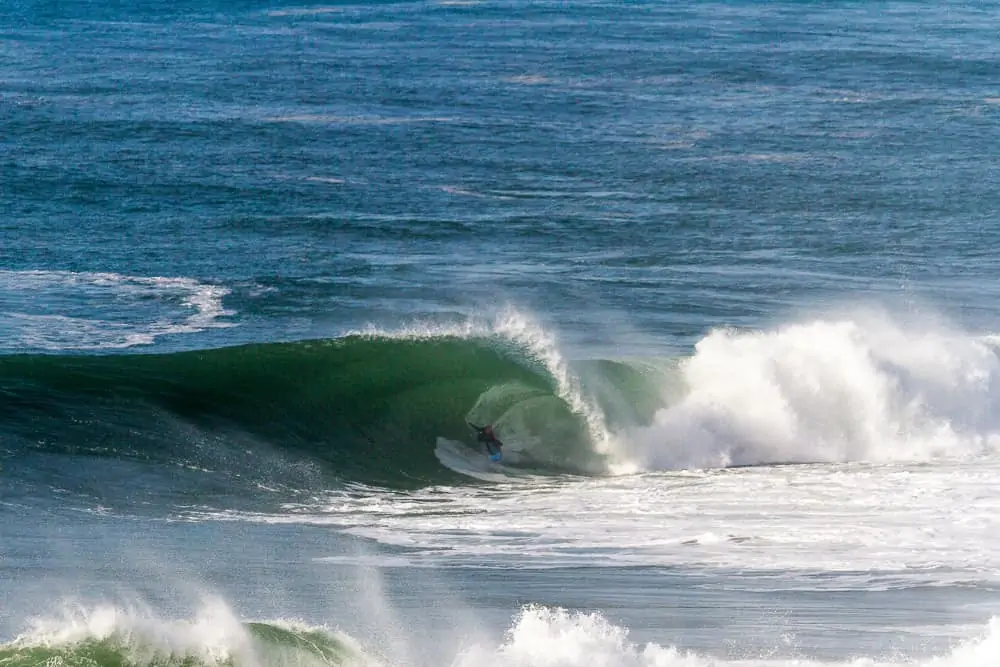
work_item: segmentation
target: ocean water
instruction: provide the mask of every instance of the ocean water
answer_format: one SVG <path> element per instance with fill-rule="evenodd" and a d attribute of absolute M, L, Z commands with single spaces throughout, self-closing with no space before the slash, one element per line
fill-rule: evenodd
<path fill-rule="evenodd" d="M 1000 144 L 1000 4 L 993 2 L 647 2 L 463 0 L 304 4 L 298 1 L 53 3 L 0 0 L 0 667 L 420 666 L 573 667 L 995 666 L 1000 660 Z M 492 422 L 505 445 L 501 464 L 490 463 L 465 422 Z"/>

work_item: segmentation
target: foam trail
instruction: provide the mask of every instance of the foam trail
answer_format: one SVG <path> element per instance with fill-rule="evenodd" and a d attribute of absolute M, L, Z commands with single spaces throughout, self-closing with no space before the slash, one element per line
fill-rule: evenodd
<path fill-rule="evenodd" d="M 130 276 L 104 272 L 38 271 L 0 271 L 0 301 L 6 305 L 0 315 L 0 333 L 3 339 L 1 347 L 16 350 L 30 348 L 54 351 L 74 349 L 117 349 L 151 344 L 160 336 L 201 332 L 206 329 L 231 327 L 235 324 L 218 319 L 235 313 L 223 307 L 223 300 L 230 292 L 228 288 L 199 282 L 191 278 Z M 50 312 L 37 304 L 58 304 L 59 312 Z"/>
<path fill-rule="evenodd" d="M 837 320 L 818 320 L 763 332 L 714 331 L 697 344 L 695 354 L 679 367 L 688 392 L 677 402 L 657 413 L 653 426 L 630 433 L 629 457 L 644 469 L 748 465 L 781 462 L 916 461 L 938 458 L 965 458 L 992 454 L 1000 448 L 1000 361 L 990 345 L 966 334 L 938 327 L 910 328 L 883 316 L 861 316 Z"/>

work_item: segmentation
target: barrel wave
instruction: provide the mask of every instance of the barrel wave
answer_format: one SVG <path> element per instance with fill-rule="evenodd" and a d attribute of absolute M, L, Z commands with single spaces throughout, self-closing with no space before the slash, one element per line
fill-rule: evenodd
<path fill-rule="evenodd" d="M 358 333 L 334 339 L 262 344 L 163 354 L 19 355 L 0 357 L 0 446 L 6 458 L 33 453 L 159 461 L 183 466 L 233 469 L 233 465 L 289 455 L 318 466 L 325 478 L 395 487 L 503 479 L 530 474 L 595 474 L 794 463 L 909 461 L 990 456 L 1000 450 L 1000 428 L 996 416 L 1000 398 L 1000 358 L 993 340 L 939 327 L 905 325 L 892 319 L 857 317 L 791 323 L 769 331 L 710 331 L 687 358 L 567 361 L 552 335 L 516 316 L 475 329 Z M 503 466 L 491 466 L 466 423 L 492 423 L 505 446 Z M 259 477 L 266 486 L 279 481 L 265 469 Z"/>
<path fill-rule="evenodd" d="M 10 455 L 23 448 L 53 453 L 163 460 L 180 458 L 190 449 L 192 433 L 237 441 L 245 448 L 278 448 L 306 455 L 343 480 L 395 485 L 422 484 L 456 477 L 434 456 L 435 444 L 442 438 L 475 451 L 467 421 L 493 422 L 507 446 L 511 466 L 546 472 L 595 472 L 603 470 L 603 455 L 594 443 L 590 402 L 569 396 L 545 359 L 507 337 L 353 335 L 338 339 L 264 344 L 166 354 L 102 355 L 20 355 L 0 357 L 0 412 L 4 445 Z M 612 361 L 599 363 L 624 391 L 642 375 Z M 618 400 L 634 413 L 636 403 Z"/>

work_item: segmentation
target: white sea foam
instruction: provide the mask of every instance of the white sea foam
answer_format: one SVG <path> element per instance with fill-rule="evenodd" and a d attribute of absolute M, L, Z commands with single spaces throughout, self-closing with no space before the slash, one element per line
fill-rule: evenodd
<path fill-rule="evenodd" d="M 5 308 L 0 314 L 0 329 L 3 333 L 3 347 L 15 350 L 33 349 L 54 350 L 122 348 L 151 344 L 160 336 L 200 332 L 207 329 L 234 326 L 220 318 L 234 314 L 223 306 L 223 299 L 229 292 L 228 288 L 204 283 L 189 278 L 128 276 L 114 273 L 54 271 L 0 271 L 0 293 Z"/>
<path fill-rule="evenodd" d="M 292 7 L 279 10 L 268 10 L 265 15 L 272 17 L 299 16 L 313 16 L 325 14 L 339 14 L 356 8 L 345 6 L 319 6 L 317 7 L 302 7 L 300 8 Z"/>
<path fill-rule="evenodd" d="M 338 125 L 359 125 L 368 126 L 405 125 L 425 123 L 452 123 L 455 119 L 451 117 L 421 116 L 399 116 L 395 117 L 379 116 L 344 116 L 321 114 L 299 114 L 297 115 L 279 116 L 263 119 L 269 122 L 296 123 L 318 123 Z"/>
<path fill-rule="evenodd" d="M 247 651 L 249 644 L 249 636 L 244 627 L 222 600 L 208 599 L 193 620 L 177 620 L 163 619 L 147 606 L 137 603 L 127 606 L 106 604 L 90 607 L 77 604 L 66 606 L 58 616 L 32 619 L 30 630 L 16 640 L 15 644 L 28 645 L 57 646 L 72 644 L 88 639 L 105 640 L 116 636 L 129 651 L 144 654 L 148 658 L 158 655 L 183 655 L 201 658 L 209 662 L 221 661 Z"/>
<path fill-rule="evenodd" d="M 658 413 L 651 427 L 633 430 L 621 440 L 631 461 L 643 469 L 693 468 L 792 462 L 923 461 L 938 458 L 966 458 L 994 454 L 1000 446 L 1000 360 L 992 346 L 982 339 L 938 326 L 908 326 L 884 316 L 862 316 L 817 320 L 760 332 L 714 331 L 698 343 L 694 354 L 680 365 L 686 392 L 682 399 Z"/>
<path fill-rule="evenodd" d="M 1000 657 L 1000 623 L 994 618 L 978 636 L 970 637 L 944 655 L 922 658 L 899 657 L 887 660 L 878 656 L 824 662 L 803 658 L 785 658 L 769 655 L 732 659 L 679 649 L 667 642 L 633 642 L 628 628 L 611 622 L 601 614 L 530 605 L 518 611 L 502 641 L 468 643 L 458 637 L 436 637 L 438 652 L 451 650 L 454 656 L 434 663 L 458 667 L 836 667 L 992 667 Z M 319 647 L 303 641 L 299 646 L 264 646 L 222 600 L 208 600 L 193 619 L 166 619 L 145 608 L 124 608 L 108 605 L 91 608 L 77 607 L 55 618 L 35 621 L 33 629 L 1 649 L 70 646 L 85 639 L 116 640 L 132 665 L 161 664 L 165 658 L 194 660 L 206 665 L 231 664 L 237 667 L 269 667 L 273 665 L 329 665 L 329 659 Z M 424 661 L 406 650 L 430 640 L 413 629 L 411 637 L 394 647 L 366 646 L 346 634 L 322 628 L 280 621 L 273 624 L 297 633 L 324 633 L 345 649 L 338 656 L 337 664 L 378 667 L 382 664 L 374 655 L 401 651 L 394 663 L 422 667 Z M 720 647 L 720 655 L 740 653 L 738 646 Z"/>
<path fill-rule="evenodd" d="M 608 471 L 616 474 L 669 469 L 708 468 L 779 463 L 919 461 L 994 456 L 1000 449 L 1000 359 L 991 337 L 974 336 L 938 323 L 907 323 L 883 314 L 864 313 L 793 323 L 763 331 L 716 330 L 699 341 L 692 355 L 678 363 L 680 385 L 662 388 L 675 397 L 647 426 L 609 430 L 605 416 L 571 368 L 554 333 L 520 311 L 509 307 L 491 320 L 471 320 L 456 325 L 418 324 L 392 332 L 370 329 L 362 334 L 411 338 L 461 337 L 466 338 L 500 337 L 539 365 L 555 382 L 557 395 L 585 421 L 595 452 L 605 455 Z M 671 375 L 663 381 L 677 383 L 678 377 Z"/>
<path fill-rule="evenodd" d="M 311 182 L 316 182 L 328 184 L 337 184 L 337 185 L 346 183 L 346 180 L 342 178 L 332 177 L 311 176 L 304 179 Z"/>
<path fill-rule="evenodd" d="M 560 609 L 533 606 L 522 610 L 507 634 L 506 642 L 496 647 L 477 646 L 466 650 L 453 662 L 453 667 L 723 667 L 831 667 L 838 665 L 857 667 L 993 667 L 1000 658 L 1000 622 L 993 618 L 984 633 L 963 643 L 946 655 L 922 659 L 883 660 L 877 657 L 863 657 L 846 661 L 824 662 L 799 658 L 744 658 L 733 660 L 703 655 L 652 642 L 637 643 L 630 640 L 628 629 L 612 623 L 598 613 L 573 613 Z"/>
<path fill-rule="evenodd" d="M 264 514 L 200 511 L 184 512 L 186 519 L 322 525 L 386 545 L 407 547 L 404 556 L 411 565 L 516 568 L 659 566 L 711 571 L 784 572 L 782 585 L 812 589 L 851 587 L 876 590 L 899 585 L 942 585 L 971 580 L 996 579 L 1000 569 L 1000 499 L 994 491 L 1000 481 L 1000 461 L 974 463 L 813 465 L 694 471 L 586 479 L 519 478 L 488 486 L 434 487 L 412 491 L 395 491 L 359 486 L 323 493 L 306 502 L 286 504 L 281 512 Z M 812 575 L 817 572 L 838 574 L 819 582 Z"/>
<path fill-rule="evenodd" d="M 678 366 L 686 385 L 649 427 L 618 435 L 610 444 L 653 473 L 589 479 L 516 477 L 488 470 L 493 485 L 399 491 L 361 487 L 335 491 L 271 514 L 201 513 L 188 518 L 327 525 L 384 544 L 408 547 L 405 557 L 414 566 L 525 567 L 646 565 L 788 572 L 809 587 L 813 572 L 861 573 L 858 587 L 995 579 L 1000 567 L 1000 518 L 1000 501 L 994 491 L 1000 481 L 1000 459 L 995 454 L 1000 426 L 1000 365 L 991 339 L 925 323 L 917 328 L 886 317 L 856 317 L 805 322 L 760 332 L 715 331 L 699 342 L 695 354 Z M 501 338 L 538 361 L 554 378 L 566 403 L 585 415 L 592 409 L 553 337 L 524 316 L 512 310 L 493 321 L 472 322 L 450 327 L 417 327 L 393 333 L 371 330 L 372 335 L 438 338 L 443 335 Z M 799 461 L 817 465 L 766 466 L 771 463 Z M 451 467 L 468 466 L 439 452 Z M 717 469 L 732 464 L 753 464 L 736 470 Z M 511 541 L 510 530 L 526 538 Z"/>

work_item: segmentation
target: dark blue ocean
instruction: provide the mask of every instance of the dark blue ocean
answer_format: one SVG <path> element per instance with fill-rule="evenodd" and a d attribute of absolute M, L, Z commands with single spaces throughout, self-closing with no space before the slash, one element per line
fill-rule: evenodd
<path fill-rule="evenodd" d="M 1000 655 L 1000 125 L 1000 4 L 993 2 L 578 2 L 465 0 L 307 4 L 291 2 L 64 3 L 0 0 L 0 665 L 93 667 L 382 665 L 663 667 L 865 665 L 988 666 Z M 467 422 L 495 424 L 504 460 L 491 463 Z"/>

